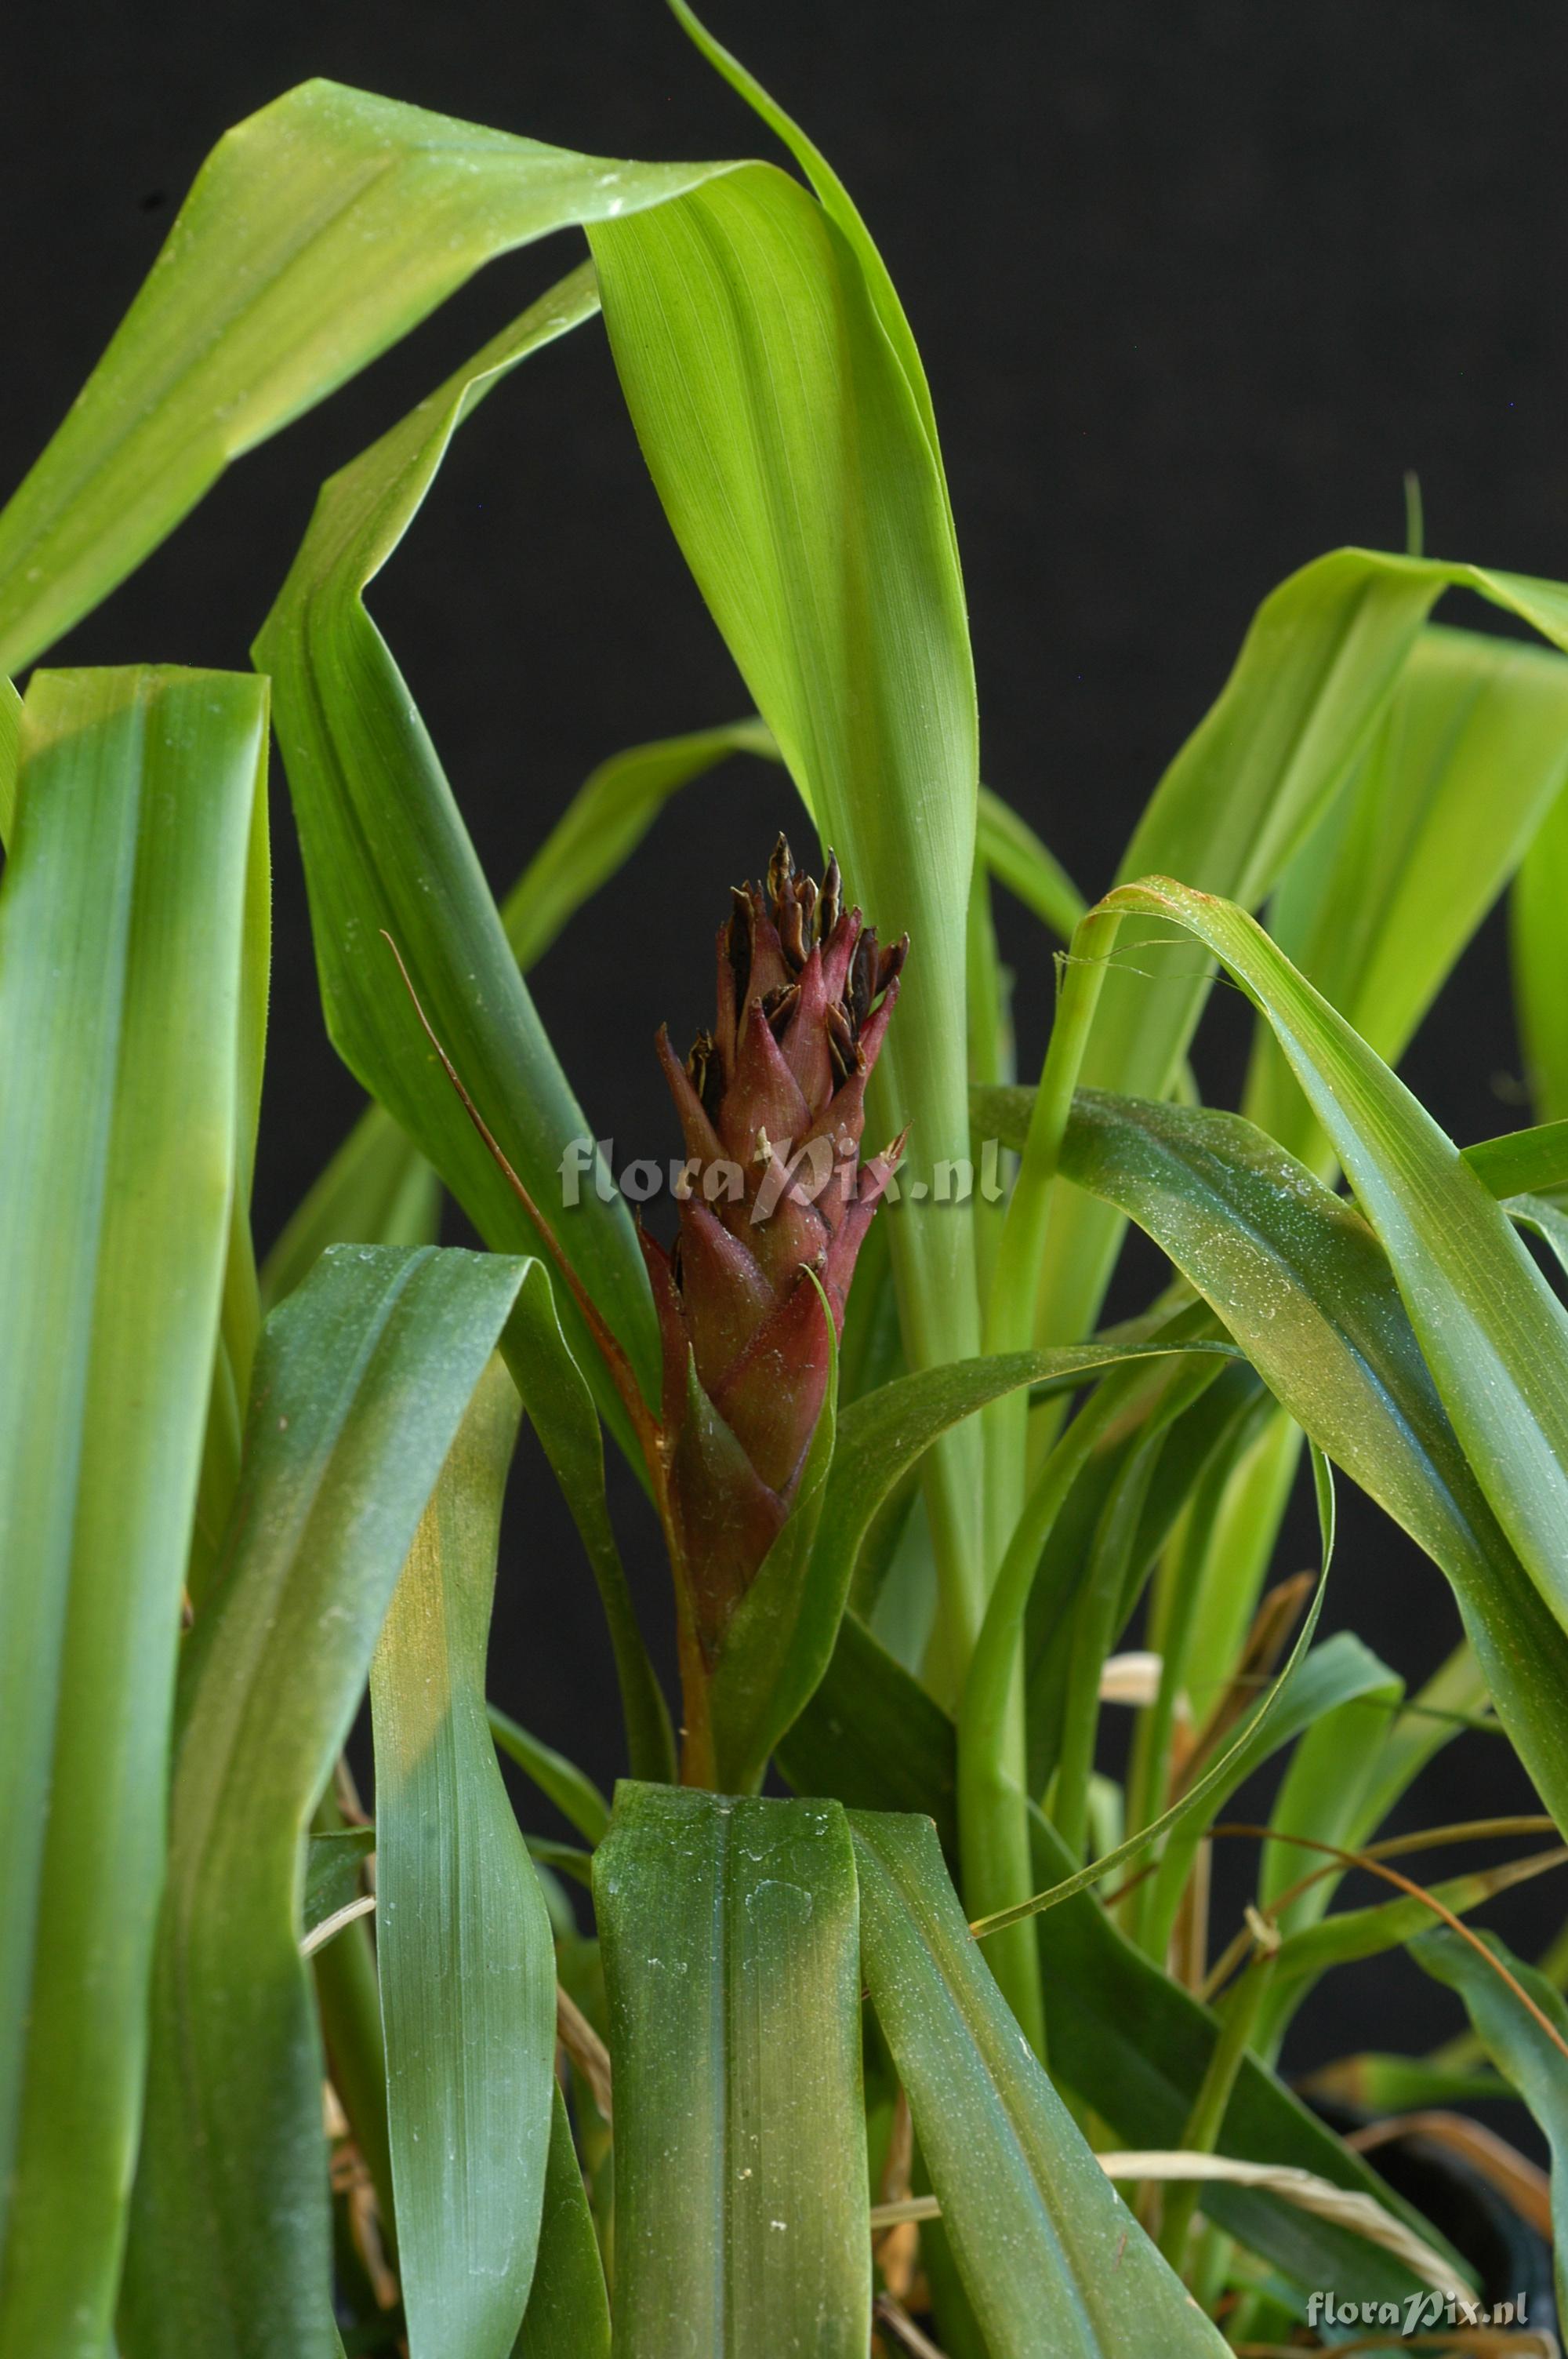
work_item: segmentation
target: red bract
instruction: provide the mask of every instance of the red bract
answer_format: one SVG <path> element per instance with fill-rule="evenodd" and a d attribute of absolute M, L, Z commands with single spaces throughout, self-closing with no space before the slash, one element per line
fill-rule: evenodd
<path fill-rule="evenodd" d="M 865 1087 L 895 1003 L 906 941 L 883 949 L 857 909 L 839 909 L 839 874 L 831 854 L 822 886 L 796 869 L 782 834 L 769 864 L 766 886 L 735 889 L 732 913 L 718 937 L 718 1012 L 713 1030 L 700 1033 L 683 1068 L 662 1028 L 656 1045 L 684 1133 L 687 1159 L 673 1250 L 642 1236 L 662 1327 L 664 1377 L 658 1473 L 666 1531 L 688 1627 L 683 1635 L 710 1669 L 728 1622 L 788 1514 L 824 1400 L 829 1363 L 824 1299 L 839 1332 L 856 1257 L 903 1142 L 861 1164 Z"/>

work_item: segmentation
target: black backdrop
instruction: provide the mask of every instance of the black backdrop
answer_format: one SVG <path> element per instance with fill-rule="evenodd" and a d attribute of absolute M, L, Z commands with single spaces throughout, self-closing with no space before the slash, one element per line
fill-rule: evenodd
<path fill-rule="evenodd" d="M 1305 10 L 1249 0 L 1095 1 L 715 3 L 714 26 L 805 121 L 860 201 L 899 285 L 932 377 L 965 559 L 979 674 L 985 774 L 1018 803 L 1087 888 L 1100 887 L 1158 771 L 1218 688 L 1252 607 L 1285 571 L 1338 541 L 1401 545 L 1403 469 L 1420 472 L 1433 552 L 1556 576 L 1568 570 L 1562 150 L 1568 49 L 1557 0 L 1320 0 Z M 34 2 L 5 31 L 6 338 L 0 376 L 0 471 L 19 477 L 70 398 L 147 266 L 200 158 L 223 126 L 316 72 L 571 146 L 642 158 L 765 152 L 757 127 L 653 0 L 327 0 L 112 7 Z M 595 324 L 538 358 L 467 427 L 412 538 L 373 593 L 498 889 L 517 871 L 588 766 L 616 746 L 740 714 L 748 702 L 663 527 Z M 141 574 L 55 651 L 55 660 L 240 664 L 306 522 L 315 487 L 578 255 L 575 238 L 497 266 L 362 379 L 236 469 Z M 706 1015 L 711 933 L 729 880 L 757 865 L 787 803 L 776 775 L 734 766 L 672 808 L 641 861 L 543 963 L 536 995 L 594 1124 L 636 1152 L 665 1152 L 671 1126 L 648 1047 L 661 1016 L 685 1033 Z M 527 1511 L 510 1517 L 497 1618 L 498 1696 L 607 1779 L 617 1766 L 605 1648 L 570 1529 L 532 1466 Z M 277 779 L 277 942 L 257 1229 L 267 1242 L 353 1115 L 357 1094 L 324 1040 L 301 886 Z M 1440 1118 L 1465 1139 L 1519 1119 L 1502 929 L 1495 919 L 1433 1014 L 1406 1070 Z M 1383 1523 L 1352 1506 L 1325 1625 L 1347 1621 L 1412 1676 L 1442 1658 L 1457 1629 L 1442 1580 Z M 1299 2055 L 1393 2039 L 1435 2038 L 1451 2019 L 1438 1993 L 1401 1961 L 1336 1980 L 1302 2021 Z M 1442 1819 L 1524 1799 L 1499 1745 L 1477 1736 L 1455 1744 L 1421 1788 L 1419 1814 Z M 1042 1041 L 1049 970 L 1028 928 L 1007 921 L 1027 1066 Z M 657 1547 L 622 1485 L 622 1529 L 652 1627 L 666 1619 Z M 1562 1904 L 1538 1885 L 1494 1919 L 1524 1946 L 1545 1938 Z M 1220 1007 L 1203 1058 L 1217 1082 L 1236 1057 L 1235 1017 Z M 1222 1876 L 1226 1910 L 1239 1896 L 1239 1859 Z M 1285 1569 L 1311 1559 L 1304 1520 Z"/>

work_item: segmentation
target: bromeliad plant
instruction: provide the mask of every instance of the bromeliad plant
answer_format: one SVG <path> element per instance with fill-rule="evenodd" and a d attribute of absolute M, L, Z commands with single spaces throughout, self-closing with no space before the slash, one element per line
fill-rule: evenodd
<path fill-rule="evenodd" d="M 1436 2324 L 1471 2270 L 1277 2075 L 1291 2014 L 1323 1973 L 1397 1946 L 1460 1995 L 1473 2027 L 1435 2059 L 1351 2058 L 1331 2079 L 1376 2110 L 1515 2088 L 1558 2142 L 1568 2060 L 1563 1947 L 1527 1966 L 1465 1919 L 1562 1848 L 1420 1885 L 1423 1842 L 1548 1834 L 1568 1807 L 1568 1325 L 1544 1256 L 1568 1255 L 1568 1048 L 1560 912 L 1568 844 L 1568 590 L 1464 565 L 1346 549 L 1308 565 L 1268 598 L 1217 703 L 1157 787 L 1108 893 L 1087 909 L 1032 831 L 978 781 L 973 685 L 955 540 L 925 377 L 878 252 L 831 168 L 676 2 L 683 22 L 799 167 L 611 163 L 311 83 L 222 140 L 100 367 L 0 519 L 0 654 L 17 675 L 134 570 L 241 452 L 332 391 L 497 253 L 576 224 L 592 256 L 328 484 L 244 673 L 41 669 L 0 693 L 0 2350 L 7 2359 L 301 2359 L 402 2350 L 419 2359 L 944 2350 L 954 2359 L 1211 2353 L 1332 2330 L 1322 2297 Z M 761 717 L 613 757 L 585 784 L 504 903 L 492 900 L 429 737 L 363 602 L 469 414 L 533 352 L 600 312 L 654 485 Z M 678 790 L 736 753 L 781 763 L 826 855 L 818 888 L 780 848 L 721 932 L 717 1019 L 684 1065 L 659 1043 L 687 1155 L 673 1243 L 641 1235 L 613 1190 L 560 1188 L 591 1133 L 523 978 Z M 603 1602 L 627 1735 L 616 1799 L 486 1701 L 486 1644 L 504 1482 L 525 1415 L 568 1502 Z M 249 1223 L 268 962 L 265 750 L 271 713 L 303 852 L 327 1022 L 373 1103 L 258 1271 Z M 1304 1435 L 1329 1549 L 1332 1460 L 1420 1542 L 1455 1593 L 1465 1636 L 1418 1696 L 1349 1633 L 1314 1639 L 1323 1576 L 1269 1583 Z M 1459 1151 L 1390 1070 L 1483 916 L 1513 875 L 1518 997 L 1541 1126 Z M 674 1570 L 685 1741 L 678 1752 L 605 1509 L 603 1432 L 643 1475 Z M 1542 1816 L 1379 1839 L 1427 1759 L 1475 1725 L 1514 1745 Z M 1039 1086 L 1018 1084 L 990 901 L 1000 883 L 1065 944 Z M 1209 1925 L 1207 1856 L 1242 1780 L 1283 1755 L 1244 1926 Z M 1258 1011 L 1241 1112 L 1198 1104 L 1184 1059 L 1218 971 Z M 1166 1255 L 1170 1282 L 1139 1318 L 1098 1326 L 1129 1221 Z M 1542 647 L 1433 625 L 1451 586 L 1533 625 Z M 579 1840 L 520 1833 L 497 1745 Z M 342 1756 L 368 1687 L 375 1774 L 367 1813 Z M 489 1250 L 435 1246 L 444 1186 Z M 1363 1906 L 1329 1908 L 1351 1870 L 1372 1877 Z M 1101 1722 L 1134 1704 L 1124 1759 Z"/>

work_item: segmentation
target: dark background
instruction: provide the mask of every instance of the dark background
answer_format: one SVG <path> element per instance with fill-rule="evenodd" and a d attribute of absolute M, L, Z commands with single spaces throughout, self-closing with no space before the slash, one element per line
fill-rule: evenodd
<path fill-rule="evenodd" d="M 865 212 L 903 295 L 932 379 L 967 570 L 980 687 L 985 774 L 1026 812 L 1086 889 L 1100 888 L 1161 768 L 1219 688 L 1252 608 L 1281 575 L 1336 542 L 1403 545 L 1402 471 L 1420 472 L 1432 551 L 1553 576 L 1568 571 L 1563 123 L 1568 118 L 1568 38 L 1555 0 L 1320 0 L 1304 9 L 1243 0 L 973 1 L 961 10 L 908 0 L 714 2 L 712 22 L 827 149 Z M 651 0 L 503 0 L 96 7 L 65 0 L 13 16 L 6 33 L 6 338 L 0 376 L 0 451 L 14 480 L 44 443 L 137 286 L 200 160 L 222 129 L 300 78 L 319 73 L 566 145 L 639 158 L 768 152 L 762 132 Z M 640 462 L 597 322 L 535 359 L 466 427 L 407 545 L 373 593 L 498 889 L 510 883 L 589 766 L 621 745 L 741 714 L 749 702 L 675 551 Z M 326 474 L 362 447 L 580 253 L 575 236 L 497 266 L 338 397 L 241 464 L 138 576 L 54 652 L 54 660 L 243 664 Z M 687 1033 L 707 1014 L 712 922 L 790 810 L 777 774 L 734 765 L 671 808 L 645 853 L 537 971 L 536 997 L 592 1121 L 633 1153 L 667 1152 L 672 1130 L 648 1044 L 662 1016 Z M 608 1780 L 617 1767 L 608 1662 L 591 1589 L 566 1520 L 535 1467 L 526 1512 L 511 1516 L 497 1613 L 497 1699 Z M 277 938 L 257 1229 L 265 1246 L 352 1118 L 358 1096 L 324 1038 L 283 782 L 276 777 Z M 1502 929 L 1495 919 L 1435 1009 L 1405 1069 L 1433 1110 L 1463 1140 L 1519 1119 Z M 1414 1680 L 1442 1659 L 1457 1630 L 1443 1581 L 1381 1518 L 1351 1506 L 1328 1606 Z M 1428 2041 L 1452 2026 L 1451 2002 L 1402 1960 L 1335 1977 L 1301 2024 L 1296 2054 Z M 1502 1744 L 1473 1735 L 1448 1750 L 1411 1806 L 1419 1820 L 1530 1805 Z M 1027 1071 L 1043 1041 L 1050 973 L 1037 933 L 1006 916 Z M 621 1485 L 622 1535 L 652 1630 L 667 1620 L 657 1544 Z M 1527 1949 L 1547 1938 L 1563 1905 L 1550 1882 L 1491 1913 Z M 1205 1077 L 1234 1065 L 1236 1019 L 1221 1007 Z M 1227 1863 L 1216 1936 L 1229 1935 L 1248 1863 Z M 1305 1520 L 1281 1570 L 1311 1560 Z"/>

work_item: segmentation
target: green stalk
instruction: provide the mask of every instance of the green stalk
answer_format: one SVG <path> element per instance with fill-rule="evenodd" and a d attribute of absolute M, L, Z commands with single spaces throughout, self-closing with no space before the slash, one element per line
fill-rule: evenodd
<path fill-rule="evenodd" d="M 1086 1860 L 1089 1821 L 1089 1799 L 1099 1721 L 1099 1687 L 1103 1666 L 1116 1637 L 1129 1564 L 1143 1505 L 1163 1438 L 1162 1421 L 1133 1455 L 1116 1484 L 1101 1516 L 1086 1582 L 1076 1603 L 1069 1674 L 1051 1814 L 1065 1843 L 1078 1864 Z"/>
<path fill-rule="evenodd" d="M 983 1422 L 988 1532 L 1011 1533 L 973 1646 L 957 1658 L 964 1678 L 959 1722 L 959 1807 L 965 1893 L 973 1915 L 989 1914 L 1027 1896 L 1031 1878 L 1022 1722 L 1024 1611 L 1044 1542 L 1069 1487 L 1101 1427 L 1088 1404 L 1047 1461 L 1030 1495 L 1026 1492 L 1028 1395 L 1021 1393 L 986 1411 Z M 1078 928 L 1062 980 L 1054 1025 L 1013 1191 L 996 1246 L 984 1337 L 988 1353 L 1027 1348 L 1033 1336 L 1033 1307 L 1043 1264 L 1049 1197 L 1103 973 L 1098 948 L 1115 938 L 1116 921 L 1090 917 Z M 1022 1925 L 1005 1933 L 989 1953 L 993 1972 L 1037 2053 L 1044 2053 L 1044 2004 L 1033 1930 Z M 1103 1417 L 1107 1394 L 1119 1404 L 1122 1388 L 1110 1384 L 1097 1397 Z"/>
<path fill-rule="evenodd" d="M 1179 2143 L 1182 2151 L 1206 2155 L 1215 2152 L 1234 2085 L 1246 2054 L 1258 2013 L 1272 1976 L 1275 1953 L 1272 1950 L 1260 1953 L 1238 1979 L 1222 2010 L 1220 2032 Z M 1171 2267 L 1181 2274 L 1191 2226 L 1200 2196 L 1199 2181 L 1177 2181 L 1164 2188 L 1159 2246 Z"/>
<path fill-rule="evenodd" d="M 1006 987 L 1000 962 L 992 913 L 989 873 L 977 856 L 969 897 L 967 940 L 967 977 L 968 1064 L 971 1084 L 1002 1084 L 1013 1079 Z M 989 1299 L 1004 1212 L 1000 1205 L 991 1205 L 977 1193 L 975 1200 L 975 1240 L 978 1288 L 981 1301 Z M 1000 1554 L 1003 1538 L 991 1529 L 994 1491 L 987 1483 L 988 1550 L 993 1562 Z M 977 1190 L 984 1167 L 976 1173 Z M 981 1148 L 979 1137 L 971 1143 Z"/>
<path fill-rule="evenodd" d="M 957 1789 L 963 1881 L 967 1907 L 972 1919 L 992 1915 L 1027 1897 L 1033 1888 L 1026 1788 L 1012 1772 L 1009 1706 L 1021 1674 L 1023 1619 L 1044 1547 L 1064 1501 L 1098 1440 L 1121 1411 L 1137 1384 L 1149 1381 L 1145 1369 L 1119 1372 L 1101 1384 L 1057 1442 L 1028 1494 L 1003 1558 L 965 1681 L 957 1723 Z M 1044 2013 L 1034 1929 L 1025 1920 L 992 1937 L 986 1954 L 994 1975 L 1037 2053 L 1044 2054 Z"/>
<path fill-rule="evenodd" d="M 1234 1438 L 1205 1469 L 1166 1549 L 1154 1587 L 1148 1644 L 1162 1658 L 1161 1679 L 1154 1703 L 1136 1716 L 1127 1778 L 1127 1829 L 1131 1835 L 1151 1823 L 1166 1807 L 1176 1705 L 1189 1674 L 1194 1638 L 1204 1593 L 1204 1572 L 1212 1560 L 1216 1523 L 1231 1486 L 1238 1462 Z M 1153 1880 L 1146 1877 L 1131 1897 L 1132 1921 L 1142 1932 Z M 1241 1438 L 1250 1433 L 1250 1424 L 1242 1424 Z"/>
<path fill-rule="evenodd" d="M 1271 1418 L 1230 1470 L 1229 1478 L 1214 1502 L 1211 1525 L 1203 1541 L 1203 1560 L 1195 1576 L 1195 1593 L 1185 1670 L 1195 1690 L 1219 1685 L 1227 1678 L 1259 1603 L 1299 1466 L 1303 1440 L 1301 1428 L 1281 1411 Z"/>
<path fill-rule="evenodd" d="M 1042 1079 L 1032 1107 L 1030 1125 L 996 1256 L 986 1323 L 985 1350 L 996 1353 L 1026 1348 L 1034 1341 L 1035 1308 L 1044 1258 L 1050 1202 L 1072 1103 L 1105 973 L 1105 961 L 1119 931 L 1119 913 L 1097 911 L 1083 919 L 1061 964 L 1057 1006 Z M 996 1404 L 987 1413 L 987 1430 L 999 1495 L 998 1514 L 1011 1523 L 1024 1494 L 1028 1420 L 1028 1397 L 1019 1394 Z"/>

